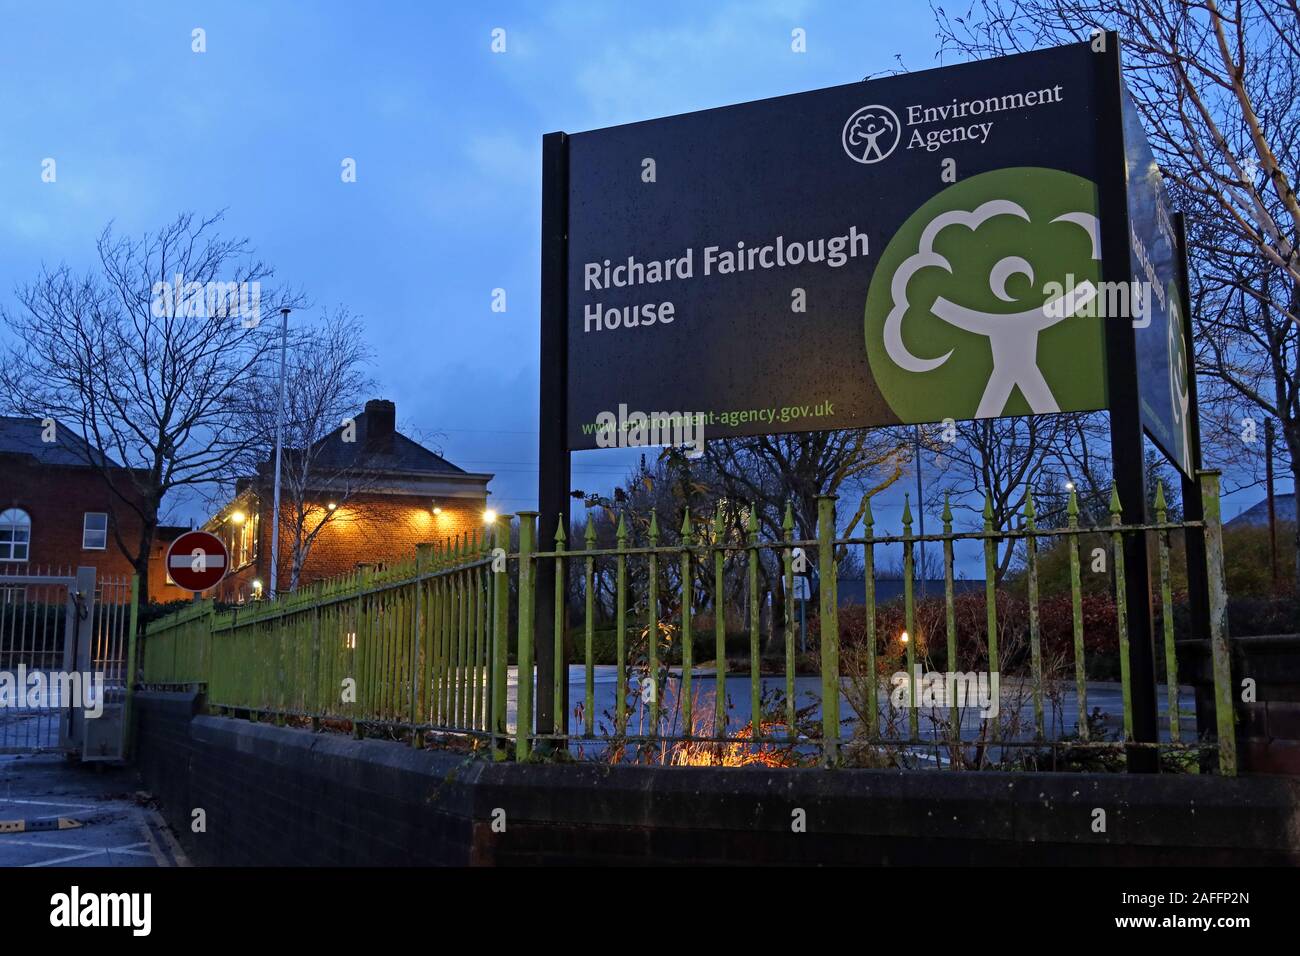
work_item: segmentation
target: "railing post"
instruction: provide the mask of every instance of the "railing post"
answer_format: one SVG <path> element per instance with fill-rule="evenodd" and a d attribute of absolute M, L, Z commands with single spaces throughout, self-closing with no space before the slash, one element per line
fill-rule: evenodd
<path fill-rule="evenodd" d="M 508 556 L 510 548 L 510 528 L 511 516 L 503 514 L 498 516 L 494 531 L 494 546 L 504 553 L 494 556 L 494 560 L 500 563 L 493 569 L 493 652 L 491 686 L 491 724 L 493 733 L 492 744 L 493 754 L 499 759 L 505 759 L 504 747 L 506 731 L 506 706 L 507 702 L 509 581 Z"/>
<path fill-rule="evenodd" d="M 821 495 L 817 497 L 818 513 L 818 529 L 819 596 L 822 686 L 823 747 L 826 764 L 833 766 L 839 762 L 839 699 L 840 693 L 839 670 L 839 645 L 837 603 L 837 572 L 834 552 L 836 495 Z"/>
<path fill-rule="evenodd" d="M 919 740 L 919 690 L 916 678 L 915 647 L 918 639 L 915 632 L 914 563 L 914 547 L 909 495 L 905 495 L 904 508 L 902 514 L 904 614 L 906 641 L 906 666 L 907 670 L 909 738 L 915 743 Z"/>
<path fill-rule="evenodd" d="M 1213 672 L 1220 775 L 1235 776 L 1237 772 L 1237 760 L 1233 692 L 1226 601 L 1221 511 L 1219 493 L 1220 472 L 1216 470 L 1198 470 L 1205 528 L 1205 544 L 1210 607 L 1209 632 Z"/>
<path fill-rule="evenodd" d="M 424 749 L 424 731 L 414 729 L 414 725 L 422 723 L 427 712 L 427 699 L 431 662 L 428 650 L 424 645 L 425 623 L 425 582 L 422 575 L 427 570 L 432 546 L 429 542 L 416 544 L 414 632 L 411 639 L 411 677 L 412 685 L 411 700 L 412 746 L 417 749 Z"/>
<path fill-rule="evenodd" d="M 533 728 L 533 680 L 534 598 L 535 569 L 532 556 L 535 549 L 536 523 L 539 512 L 522 510 L 519 514 L 520 530 L 518 585 L 518 655 L 516 760 L 522 761 L 529 758 Z"/>

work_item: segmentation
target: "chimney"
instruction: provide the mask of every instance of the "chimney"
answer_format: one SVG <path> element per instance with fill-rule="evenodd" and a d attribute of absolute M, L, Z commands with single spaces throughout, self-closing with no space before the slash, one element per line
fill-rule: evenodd
<path fill-rule="evenodd" d="M 366 428 L 366 443 L 371 449 L 378 450 L 390 449 L 392 445 L 392 438 L 395 432 L 395 403 L 381 399 L 368 400 L 365 406 Z"/>

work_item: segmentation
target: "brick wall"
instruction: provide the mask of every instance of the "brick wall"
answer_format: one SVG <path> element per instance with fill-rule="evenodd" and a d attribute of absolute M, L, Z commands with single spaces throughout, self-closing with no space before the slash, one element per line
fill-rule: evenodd
<path fill-rule="evenodd" d="M 27 569 L 95 567 L 99 576 L 129 577 L 135 569 L 117 542 L 112 529 L 117 526 L 129 547 L 137 547 L 141 524 L 137 513 L 120 502 L 99 473 L 89 468 L 39 465 L 26 456 L 3 456 L 0 466 L 0 511 L 19 507 L 31 517 L 31 546 Z M 87 512 L 107 512 L 110 524 L 104 550 L 82 548 L 84 517 Z M 164 601 L 187 597 L 187 593 L 165 584 L 160 554 L 166 543 L 155 541 L 154 554 L 158 556 L 157 568 L 150 567 L 149 592 L 153 600 Z M 123 489 L 129 479 L 123 478 Z"/>
<path fill-rule="evenodd" d="M 338 507 L 311 547 L 300 581 L 303 585 L 352 572 L 358 564 L 388 564 L 414 559 L 417 544 L 439 542 L 484 530 L 483 514 L 486 499 L 447 499 L 440 503 L 440 514 L 433 514 L 428 497 L 376 495 L 360 496 Z M 269 585 L 271 541 L 270 523 L 271 507 L 269 497 L 261 506 L 257 562 L 228 576 L 219 588 L 221 600 L 248 599 L 253 594 L 252 582 L 255 578 Z M 287 509 L 282 506 L 279 588 L 286 591 L 290 583 L 293 531 Z"/>

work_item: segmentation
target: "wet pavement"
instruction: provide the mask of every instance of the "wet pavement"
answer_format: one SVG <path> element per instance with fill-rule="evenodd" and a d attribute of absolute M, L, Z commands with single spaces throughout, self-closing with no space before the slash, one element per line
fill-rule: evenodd
<path fill-rule="evenodd" d="M 74 764 L 59 755 L 0 756 L 0 867 L 150 867 L 186 866 L 190 865 L 147 794 L 140 793 L 132 770 L 100 764 Z M 76 821 L 81 826 L 67 829 L 32 829 L 49 825 L 60 818 Z M 26 830 L 7 832 L 15 821 L 26 821 Z"/>

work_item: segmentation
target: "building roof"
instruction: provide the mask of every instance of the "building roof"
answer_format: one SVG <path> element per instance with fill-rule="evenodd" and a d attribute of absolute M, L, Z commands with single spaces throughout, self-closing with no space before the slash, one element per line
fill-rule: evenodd
<path fill-rule="evenodd" d="M 373 481 L 392 483 L 468 482 L 482 483 L 493 478 L 490 474 L 466 471 L 396 430 L 394 403 L 384 400 L 367 401 L 364 411 L 354 416 L 355 430 L 349 436 L 347 426 L 340 426 L 313 445 L 312 471 L 316 480 L 332 481 L 331 475 L 361 474 Z M 259 464 L 258 483 L 269 482 L 274 470 L 274 456 Z M 292 462 L 297 450 L 285 448 L 285 457 Z M 249 480 L 237 483 L 237 495 L 249 486 Z"/>
<path fill-rule="evenodd" d="M 41 465 L 71 467 L 85 467 L 92 463 L 106 467 L 114 468 L 122 467 L 101 451 L 92 447 L 68 427 L 56 422 L 54 430 L 54 442 L 43 441 L 44 425 L 42 419 L 35 418 L 0 416 L 0 454 L 28 455 Z"/>
<path fill-rule="evenodd" d="M 1265 498 L 1226 523 L 1225 527 L 1258 526 L 1268 526 L 1268 504 Z M 1274 495 L 1275 512 L 1277 521 L 1293 523 L 1297 520 L 1296 497 L 1294 493 Z"/>
<path fill-rule="evenodd" d="M 371 400 L 366 403 L 365 410 L 354 417 L 355 433 L 353 441 L 344 441 L 345 426 L 340 426 L 313 446 L 315 468 L 338 472 L 353 469 L 374 473 L 465 475 L 470 474 L 395 429 L 395 404 L 384 400 Z M 273 458 L 261 466 L 267 472 L 273 469 Z"/>

